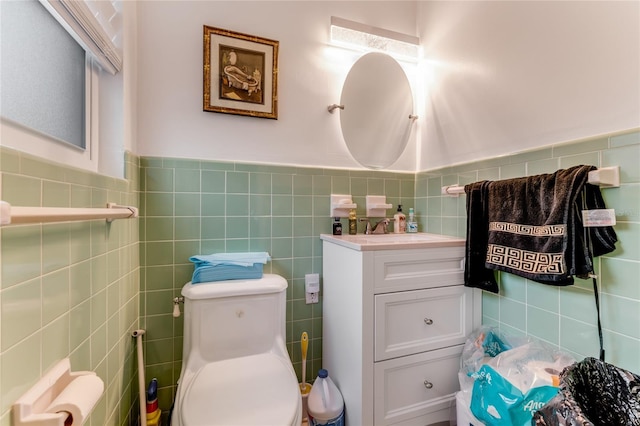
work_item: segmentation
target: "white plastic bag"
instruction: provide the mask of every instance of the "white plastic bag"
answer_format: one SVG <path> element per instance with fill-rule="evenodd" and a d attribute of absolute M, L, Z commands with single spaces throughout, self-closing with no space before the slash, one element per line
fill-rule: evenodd
<path fill-rule="evenodd" d="M 462 392 L 471 393 L 464 398 L 470 401 L 470 409 L 474 416 L 489 426 L 517 426 L 530 424 L 533 413 L 558 393 L 558 376 L 565 367 L 576 362 L 572 357 L 532 337 L 510 337 L 495 328 L 483 326 L 471 335 L 463 351 L 461 369 L 459 375 Z"/>

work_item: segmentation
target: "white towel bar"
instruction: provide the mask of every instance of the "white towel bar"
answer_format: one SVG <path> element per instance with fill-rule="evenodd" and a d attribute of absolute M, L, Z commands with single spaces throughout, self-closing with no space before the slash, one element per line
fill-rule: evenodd
<path fill-rule="evenodd" d="M 106 208 L 71 208 L 49 207 L 26 207 L 12 206 L 8 203 L 4 201 L 0 201 L 0 225 L 38 223 L 84 220 L 105 219 L 109 222 L 115 219 L 134 218 L 138 217 L 138 209 L 131 206 L 123 206 L 112 203 L 108 203 Z"/>
<path fill-rule="evenodd" d="M 613 166 L 611 167 L 602 168 L 589 172 L 588 183 L 599 186 L 603 188 L 610 187 L 620 187 L 619 166 Z M 449 185 L 441 187 L 441 194 L 444 195 L 457 196 L 465 193 L 464 186 L 458 185 Z"/>

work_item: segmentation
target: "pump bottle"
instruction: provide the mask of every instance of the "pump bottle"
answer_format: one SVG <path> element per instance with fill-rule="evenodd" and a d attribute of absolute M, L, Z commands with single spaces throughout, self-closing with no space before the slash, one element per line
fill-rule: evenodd
<path fill-rule="evenodd" d="M 394 214 L 394 233 L 405 233 L 406 231 L 406 217 L 402 211 L 402 205 L 400 204 L 399 203 L 396 214 Z"/>

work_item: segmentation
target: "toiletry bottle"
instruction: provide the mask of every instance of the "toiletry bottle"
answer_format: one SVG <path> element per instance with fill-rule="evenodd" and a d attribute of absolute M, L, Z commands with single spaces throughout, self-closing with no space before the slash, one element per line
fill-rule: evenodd
<path fill-rule="evenodd" d="M 357 233 L 357 222 L 356 213 L 355 209 L 351 209 L 349 212 L 348 227 L 349 225 L 348 231 L 349 235 L 356 235 Z"/>
<path fill-rule="evenodd" d="M 157 393 L 158 383 L 156 378 L 153 378 L 149 385 L 147 389 L 146 396 L 146 421 L 147 426 L 158 426 L 160 423 L 161 415 L 161 411 L 158 406 L 158 402 Z"/>
<path fill-rule="evenodd" d="M 342 225 L 339 217 L 335 217 L 334 219 L 333 228 L 333 235 L 342 235 Z"/>
<path fill-rule="evenodd" d="M 394 233 L 405 233 L 406 231 L 406 217 L 402 211 L 402 205 L 400 204 L 399 203 L 396 214 L 394 216 Z"/>
<path fill-rule="evenodd" d="M 416 221 L 415 222 L 414 212 L 413 208 L 409 208 L 409 217 L 406 226 L 407 226 L 406 231 L 408 233 L 417 233 L 418 231 L 418 225 Z"/>

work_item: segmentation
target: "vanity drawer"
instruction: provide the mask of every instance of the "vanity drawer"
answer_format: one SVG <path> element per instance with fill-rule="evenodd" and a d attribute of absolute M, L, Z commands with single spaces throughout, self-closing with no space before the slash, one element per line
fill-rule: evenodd
<path fill-rule="evenodd" d="M 422 288 L 439 287 L 445 285 L 455 285 L 464 283 L 464 246 L 458 247 L 446 247 L 426 249 L 380 251 L 375 254 L 374 265 L 374 293 L 380 293 L 418 289 Z"/>
<path fill-rule="evenodd" d="M 464 344 L 473 327 L 471 316 L 473 289 L 459 285 L 457 286 L 375 295 L 375 361 L 379 361 L 460 344 Z"/>
<path fill-rule="evenodd" d="M 374 416 L 376 425 L 407 424 L 419 423 L 424 424 L 431 424 L 435 418 L 451 411 L 455 412 L 455 394 L 459 389 L 458 373 L 460 366 L 460 359 L 464 345 L 457 346 L 400 358 L 374 363 Z"/>

